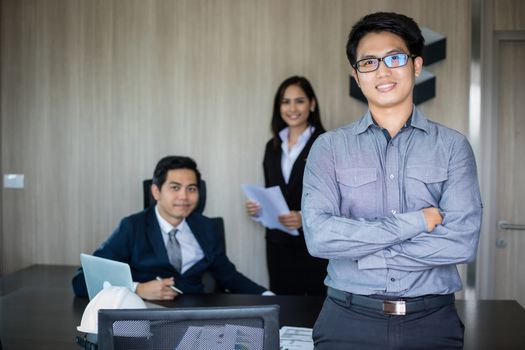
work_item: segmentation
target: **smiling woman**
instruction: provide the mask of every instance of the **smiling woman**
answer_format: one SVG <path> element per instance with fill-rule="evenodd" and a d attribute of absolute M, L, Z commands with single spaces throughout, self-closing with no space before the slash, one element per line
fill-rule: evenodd
<path fill-rule="evenodd" d="M 326 261 L 309 255 L 303 236 L 301 211 L 302 181 L 305 163 L 310 149 L 317 137 L 325 131 L 320 118 L 319 102 L 311 85 L 305 77 L 293 76 L 282 82 L 277 91 L 274 99 L 273 114 L 271 123 L 273 138 L 267 142 L 263 165 L 266 187 L 279 186 L 290 209 L 290 214 L 278 216 L 278 220 L 289 230 L 298 230 L 300 236 L 292 236 L 282 231 L 274 229 L 266 229 L 266 252 L 271 291 L 278 294 L 315 295 L 323 295 L 327 292 L 323 282 L 326 275 Z M 248 214 L 256 217 L 261 209 L 258 204 L 249 200 L 246 204 Z"/>

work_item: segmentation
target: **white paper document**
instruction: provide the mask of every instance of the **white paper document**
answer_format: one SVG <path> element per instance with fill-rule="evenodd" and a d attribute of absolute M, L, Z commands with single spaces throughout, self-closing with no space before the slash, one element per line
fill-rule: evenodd
<path fill-rule="evenodd" d="M 312 328 L 293 327 L 283 326 L 280 330 L 280 350 L 313 350 L 314 348 L 312 336 Z"/>
<path fill-rule="evenodd" d="M 289 230 L 278 221 L 278 216 L 291 213 L 279 187 L 277 186 L 266 188 L 258 185 L 242 184 L 241 187 L 246 195 L 249 199 L 258 203 L 262 207 L 258 217 L 252 217 L 253 221 L 258 221 L 266 227 L 272 229 L 277 229 L 288 233 L 294 236 L 298 236 L 299 232 L 296 230 Z"/>

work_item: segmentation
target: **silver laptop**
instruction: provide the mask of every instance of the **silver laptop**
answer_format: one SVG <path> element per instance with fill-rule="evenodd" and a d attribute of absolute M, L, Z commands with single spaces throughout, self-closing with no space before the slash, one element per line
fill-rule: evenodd
<path fill-rule="evenodd" d="M 133 283 L 130 268 L 128 264 L 112 260 L 81 253 L 80 257 L 90 301 L 91 300 L 103 289 L 103 284 L 106 280 L 113 286 L 123 286 L 133 290 Z"/>

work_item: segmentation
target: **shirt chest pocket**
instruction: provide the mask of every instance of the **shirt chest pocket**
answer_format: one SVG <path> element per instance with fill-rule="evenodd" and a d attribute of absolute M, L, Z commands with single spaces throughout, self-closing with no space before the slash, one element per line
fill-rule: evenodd
<path fill-rule="evenodd" d="M 430 204 L 435 207 L 438 207 L 443 189 L 443 184 L 448 178 L 448 173 L 447 168 L 427 166 L 415 166 L 406 168 L 406 197 L 408 210 L 415 209 L 421 209 L 422 207 L 426 207 Z"/>
<path fill-rule="evenodd" d="M 343 216 L 355 218 L 367 218 L 377 216 L 377 168 L 348 168 L 346 169 L 336 169 L 336 177 L 338 184 L 341 197 L 340 209 Z"/>

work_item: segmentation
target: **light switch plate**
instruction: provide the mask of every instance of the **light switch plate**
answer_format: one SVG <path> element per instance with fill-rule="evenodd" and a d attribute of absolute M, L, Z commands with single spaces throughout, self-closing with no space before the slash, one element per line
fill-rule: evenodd
<path fill-rule="evenodd" d="M 4 174 L 4 188 L 7 188 L 20 189 L 24 188 L 24 175 L 22 174 Z"/>

